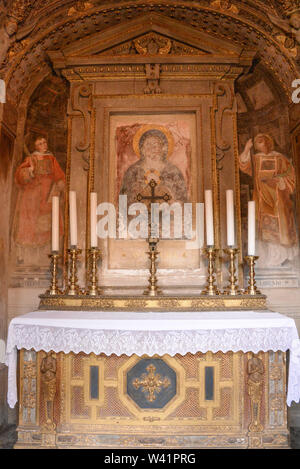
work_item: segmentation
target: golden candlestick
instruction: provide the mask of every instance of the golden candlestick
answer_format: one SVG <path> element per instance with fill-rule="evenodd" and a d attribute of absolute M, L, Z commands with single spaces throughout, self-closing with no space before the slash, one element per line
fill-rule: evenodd
<path fill-rule="evenodd" d="M 77 264 L 78 258 L 82 251 L 81 249 L 77 249 L 76 246 L 71 246 L 71 248 L 67 250 L 70 258 L 70 269 L 69 284 L 67 288 L 65 293 L 68 295 L 73 295 L 71 296 L 79 295 L 82 293 L 79 286 L 78 285 L 77 268 Z"/>
<path fill-rule="evenodd" d="M 156 265 L 157 259 L 159 252 L 157 252 L 157 245 L 159 241 L 157 238 L 149 238 L 148 240 L 149 246 L 149 250 L 148 254 L 150 261 L 150 270 L 149 268 L 150 273 L 149 280 L 148 278 L 149 285 L 145 291 L 144 290 L 144 295 L 152 296 L 156 296 L 162 294 L 161 290 L 158 288 L 157 284 L 157 280 L 156 273 L 157 269 Z"/>
<path fill-rule="evenodd" d="M 245 291 L 244 293 L 248 295 L 261 295 L 261 292 L 257 289 L 256 285 L 255 276 L 255 264 L 256 260 L 260 257 L 252 255 L 249 255 L 245 257 L 245 259 L 249 266 L 249 274 L 248 287 Z"/>
<path fill-rule="evenodd" d="M 58 263 L 58 259 L 61 257 L 58 252 L 59 251 L 51 251 L 53 252 L 47 256 L 51 259 L 51 280 L 50 289 L 45 293 L 52 296 L 62 294 L 61 290 L 58 288 L 57 283 L 57 277 L 58 271 L 57 267 Z"/>
<path fill-rule="evenodd" d="M 215 284 L 215 258 L 218 250 L 213 247 L 215 246 L 207 246 L 207 247 L 203 249 L 208 259 L 208 274 L 206 282 L 207 284 L 205 288 L 201 293 L 203 295 L 207 295 L 212 296 L 219 295 L 220 293 Z"/>
<path fill-rule="evenodd" d="M 91 247 L 89 250 L 89 267 L 90 265 L 89 272 L 89 280 L 90 284 L 88 290 L 87 288 L 86 294 L 92 296 L 96 296 L 102 293 L 100 288 L 98 286 L 98 280 L 97 275 L 98 269 L 97 262 L 100 257 L 100 251 L 99 249 L 95 247 Z"/>
<path fill-rule="evenodd" d="M 226 295 L 239 295 L 240 291 L 237 284 L 237 278 L 235 275 L 236 271 L 235 262 L 236 256 L 239 251 L 239 249 L 231 247 L 227 247 L 229 248 L 224 249 L 224 252 L 229 255 L 230 259 L 229 270 L 230 277 L 229 275 L 229 284 L 225 289 L 223 293 Z"/>

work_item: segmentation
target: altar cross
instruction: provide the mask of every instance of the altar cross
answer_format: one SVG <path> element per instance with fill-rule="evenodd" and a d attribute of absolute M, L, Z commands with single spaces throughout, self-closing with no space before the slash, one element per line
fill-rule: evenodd
<path fill-rule="evenodd" d="M 151 195 L 149 195 L 149 196 L 138 193 L 136 197 L 139 202 L 143 200 L 148 201 L 150 201 L 150 207 L 148 207 L 148 213 L 151 214 L 151 204 L 156 202 L 157 201 L 162 200 L 166 202 L 168 202 L 171 200 L 171 196 L 167 193 L 163 195 L 156 195 L 155 193 L 155 189 L 157 185 L 157 182 L 153 179 L 152 178 L 148 184 L 151 190 Z M 149 221 L 149 227 L 151 233 L 151 227 L 152 223 L 151 222 L 151 217 Z"/>
<path fill-rule="evenodd" d="M 151 179 L 148 185 L 150 185 L 149 186 L 151 190 L 151 195 L 149 196 L 143 195 L 139 193 L 136 195 L 138 201 L 140 202 L 143 200 L 147 200 L 151 202 L 152 203 L 154 203 L 159 200 L 163 200 L 166 202 L 170 201 L 171 200 L 171 196 L 170 195 L 166 193 L 164 195 L 158 196 L 160 195 L 155 195 L 155 189 L 157 185 L 156 181 L 153 179 Z"/>

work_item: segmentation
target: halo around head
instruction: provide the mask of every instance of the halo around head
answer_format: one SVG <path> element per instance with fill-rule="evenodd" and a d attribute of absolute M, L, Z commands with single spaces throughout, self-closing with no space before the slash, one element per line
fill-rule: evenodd
<path fill-rule="evenodd" d="M 167 157 L 168 159 L 173 152 L 174 150 L 174 141 L 173 137 L 171 133 L 166 127 L 153 124 L 145 124 L 140 127 L 136 133 L 133 138 L 133 147 L 134 151 L 139 158 L 141 157 L 140 150 L 140 140 L 142 136 L 142 135 L 151 130 L 156 130 L 162 133 L 163 133 L 166 138 L 168 143 L 168 148 Z"/>
<path fill-rule="evenodd" d="M 254 139 L 254 148 L 256 148 L 256 143 L 258 138 L 261 137 L 265 137 L 268 141 L 270 145 L 270 150 L 271 152 L 274 148 L 274 141 L 272 137 L 268 134 L 263 133 L 258 133 Z"/>

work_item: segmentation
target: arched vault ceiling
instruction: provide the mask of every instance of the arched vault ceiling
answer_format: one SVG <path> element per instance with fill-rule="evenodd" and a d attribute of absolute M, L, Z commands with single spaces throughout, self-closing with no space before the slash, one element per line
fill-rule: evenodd
<path fill-rule="evenodd" d="M 62 0 L 38 0 L 34 2 L 27 0 L 2 0 L 11 7 L 24 3 L 24 8 L 17 19 L 18 29 L 11 42 L 1 73 L 7 84 L 8 98 L 16 104 L 35 75 L 47 60 L 47 51 L 62 49 L 76 40 L 131 19 L 153 12 L 175 19 L 200 31 L 205 31 L 215 37 L 229 40 L 239 45 L 257 49 L 258 57 L 277 79 L 287 97 L 290 98 L 292 81 L 298 77 L 297 57 L 294 49 L 285 47 L 282 41 L 277 38 L 284 33 L 269 19 L 268 14 L 284 17 L 284 8 L 290 0 L 249 1 L 227 1 L 227 9 L 219 7 L 220 0 L 186 1 L 154 0 L 150 2 L 143 0 L 102 2 L 95 0 L 89 0 L 79 2 Z M 81 2 L 81 11 L 75 8 Z"/>

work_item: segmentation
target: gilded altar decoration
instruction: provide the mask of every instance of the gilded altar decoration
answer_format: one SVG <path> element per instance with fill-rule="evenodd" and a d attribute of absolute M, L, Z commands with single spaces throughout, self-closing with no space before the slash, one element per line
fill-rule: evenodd
<path fill-rule="evenodd" d="M 77 353 L 60 354 L 61 372 L 56 376 L 57 394 L 60 404 L 56 410 L 56 428 L 50 432 L 41 424 L 45 420 L 44 375 L 41 366 L 36 375 L 37 385 L 31 388 L 37 404 L 36 420 L 22 419 L 19 424 L 17 448 L 100 448 L 127 448 L 156 446 L 164 448 L 204 448 L 247 448 L 251 447 L 288 448 L 288 434 L 283 395 L 286 385 L 284 367 L 284 352 L 260 353 L 260 358 L 253 356 L 248 361 L 248 367 L 243 366 L 246 356 L 241 352 L 198 353 L 172 356 L 166 355 L 154 358 L 145 357 Z M 247 395 L 251 386 L 253 401 L 260 399 L 261 406 L 270 410 L 261 414 L 259 422 L 264 427 L 263 432 L 257 433 L 258 426 L 252 431 L 247 428 L 249 413 Z M 91 398 L 90 389 L 91 369 L 98 369 L 98 398 Z M 213 368 L 213 399 L 207 399 L 207 369 Z M 21 350 L 21 375 L 24 375 L 24 355 L 34 353 Z M 258 391 L 264 375 L 267 383 L 266 392 Z M 40 363 L 48 356 L 41 351 L 36 354 Z M 269 365 L 263 373 L 262 360 Z M 46 397 L 53 399 L 54 389 Z M 45 367 L 53 373 L 53 365 Z M 42 387 L 42 400 L 38 397 Z"/>
<path fill-rule="evenodd" d="M 33 352 L 28 352 L 25 355 L 26 360 L 24 360 L 23 369 L 23 396 L 22 405 L 23 409 L 22 414 L 22 419 L 24 422 L 33 423 L 35 422 L 36 414 L 36 405 L 37 401 L 36 390 L 37 377 L 36 362 L 36 354 Z"/>
<path fill-rule="evenodd" d="M 56 427 L 54 420 L 54 400 L 57 390 L 57 383 L 56 370 L 57 372 L 56 355 L 51 351 L 44 356 L 41 362 L 41 378 L 45 408 L 46 419 L 45 428 L 50 431 L 54 431 Z"/>
<path fill-rule="evenodd" d="M 165 389 L 169 387 L 171 383 L 170 382 L 169 378 L 166 377 L 162 378 L 160 374 L 156 373 L 156 368 L 153 364 L 149 364 L 146 369 L 148 374 L 144 373 L 140 378 L 136 378 L 133 382 L 133 386 L 138 390 L 141 386 L 143 391 L 146 395 L 146 399 L 150 402 L 155 401 L 157 394 L 161 392 L 163 387 Z"/>
<path fill-rule="evenodd" d="M 250 397 L 251 405 L 251 422 L 249 426 L 249 432 L 263 432 L 263 426 L 261 422 L 261 405 L 263 389 L 264 377 L 264 366 L 262 360 L 256 355 L 252 354 L 251 358 L 248 360 L 247 367 L 248 378 L 247 382 L 248 386 L 248 393 Z"/>

